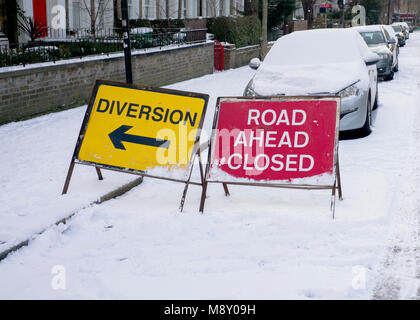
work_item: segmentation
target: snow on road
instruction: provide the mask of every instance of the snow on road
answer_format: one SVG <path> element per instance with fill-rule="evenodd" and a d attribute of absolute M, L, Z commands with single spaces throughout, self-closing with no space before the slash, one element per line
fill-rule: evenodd
<path fill-rule="evenodd" d="M 420 154 L 418 122 L 420 118 L 420 33 L 415 33 L 401 51 L 400 70 L 393 81 L 379 83 L 380 106 L 375 113 L 375 127 L 371 136 L 361 139 L 340 141 L 340 162 L 343 184 L 344 200 L 337 203 L 336 220 L 332 220 L 329 208 L 331 192 L 274 189 L 231 186 L 231 197 L 225 197 L 221 185 L 209 185 L 205 214 L 198 214 L 200 188 L 190 186 L 184 212 L 180 214 L 177 209 L 184 185 L 148 179 L 124 196 L 80 211 L 69 223 L 50 228 L 24 248 L 0 262 L 0 298 L 60 298 L 221 299 L 327 299 L 418 298 L 419 278 L 419 220 Z M 0 238 L 13 236 L 16 230 L 25 233 L 86 200 L 86 193 L 92 198 L 103 183 L 118 184 L 132 176 L 104 171 L 105 181 L 97 182 L 93 168 L 77 168 L 67 197 L 58 197 L 85 108 L 75 109 L 1 127 L 1 224 Z M 246 67 L 171 85 L 170 88 L 207 93 L 211 95 L 204 129 L 210 129 L 216 96 L 240 95 L 254 71 Z M 66 272 L 66 290 L 53 290 L 54 266 L 62 266 Z M 13 221 L 3 228 L 3 221 Z"/>

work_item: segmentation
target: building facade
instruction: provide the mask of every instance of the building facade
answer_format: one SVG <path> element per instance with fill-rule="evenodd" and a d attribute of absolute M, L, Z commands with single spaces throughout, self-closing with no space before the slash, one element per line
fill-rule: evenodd
<path fill-rule="evenodd" d="M 244 9 L 244 0 L 128 0 L 129 19 L 174 19 L 178 18 L 183 19 L 192 19 L 202 17 L 209 17 L 226 16 L 239 15 Z M 121 0 L 117 0 L 117 8 L 121 8 L 119 4 Z"/>
<path fill-rule="evenodd" d="M 48 31 L 44 37 L 53 38 L 63 38 L 80 33 L 93 33 L 95 34 L 106 33 L 113 29 L 116 24 L 116 20 L 121 18 L 121 0 L 7 0 L 7 3 L 15 2 L 17 7 L 23 10 L 25 16 L 37 21 L 48 27 Z M 241 14 L 244 9 L 244 0 L 127 0 L 130 19 L 188 19 L 225 16 L 236 16 Z M 18 36 L 13 37 L 20 42 L 24 42 L 28 40 L 28 36 L 18 32 L 15 25 L 16 30 L 14 31 Z M 7 16 L 0 11 L 0 23 L 4 24 L 3 18 Z M 0 0 L 0 8 L 4 7 L 5 0 Z M 15 20 L 19 19 L 14 12 L 15 16 Z"/>

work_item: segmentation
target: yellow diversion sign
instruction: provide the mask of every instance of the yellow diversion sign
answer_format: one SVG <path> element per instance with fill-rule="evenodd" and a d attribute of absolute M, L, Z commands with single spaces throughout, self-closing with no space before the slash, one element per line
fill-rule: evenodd
<path fill-rule="evenodd" d="M 89 104 L 76 148 L 74 158 L 78 162 L 92 164 L 99 164 L 105 167 L 143 171 L 159 166 L 174 166 L 187 168 L 194 150 L 195 145 L 199 138 L 199 128 L 201 130 L 209 95 L 156 88 L 139 87 L 132 85 L 106 81 L 97 81 Z"/>

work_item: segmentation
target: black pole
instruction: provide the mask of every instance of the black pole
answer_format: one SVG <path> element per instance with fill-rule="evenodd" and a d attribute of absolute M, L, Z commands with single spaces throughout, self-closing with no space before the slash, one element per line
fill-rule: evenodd
<path fill-rule="evenodd" d="M 125 59 L 126 81 L 126 82 L 131 84 L 133 83 L 132 76 L 131 50 L 130 45 L 130 31 L 129 24 L 128 9 L 127 0 L 121 0 L 122 17 L 123 37 L 124 55 Z"/>
<path fill-rule="evenodd" d="M 343 28 L 344 28 L 344 0 L 338 0 L 339 11 L 340 17 L 340 27 Z"/>

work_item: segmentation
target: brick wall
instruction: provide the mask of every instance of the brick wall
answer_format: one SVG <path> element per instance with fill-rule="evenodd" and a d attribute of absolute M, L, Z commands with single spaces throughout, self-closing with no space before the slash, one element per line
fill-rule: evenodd
<path fill-rule="evenodd" d="M 97 60 L 84 60 L 61 64 L 51 64 L 34 68 L 25 68 L 13 71 L 0 72 L 0 124 L 25 118 L 35 115 L 57 110 L 65 109 L 81 105 L 88 102 L 95 80 L 99 79 L 125 82 L 124 56 L 108 57 Z M 152 52 L 143 52 L 132 55 L 133 83 L 158 87 L 204 75 L 213 72 L 213 43 L 205 43 L 191 46 Z"/>
<path fill-rule="evenodd" d="M 260 45 L 254 45 L 240 48 L 236 48 L 235 45 L 224 46 L 224 70 L 227 70 L 231 68 L 237 68 L 248 64 L 252 58 L 260 57 Z M 269 51 L 273 43 L 269 43 L 267 47 Z"/>

